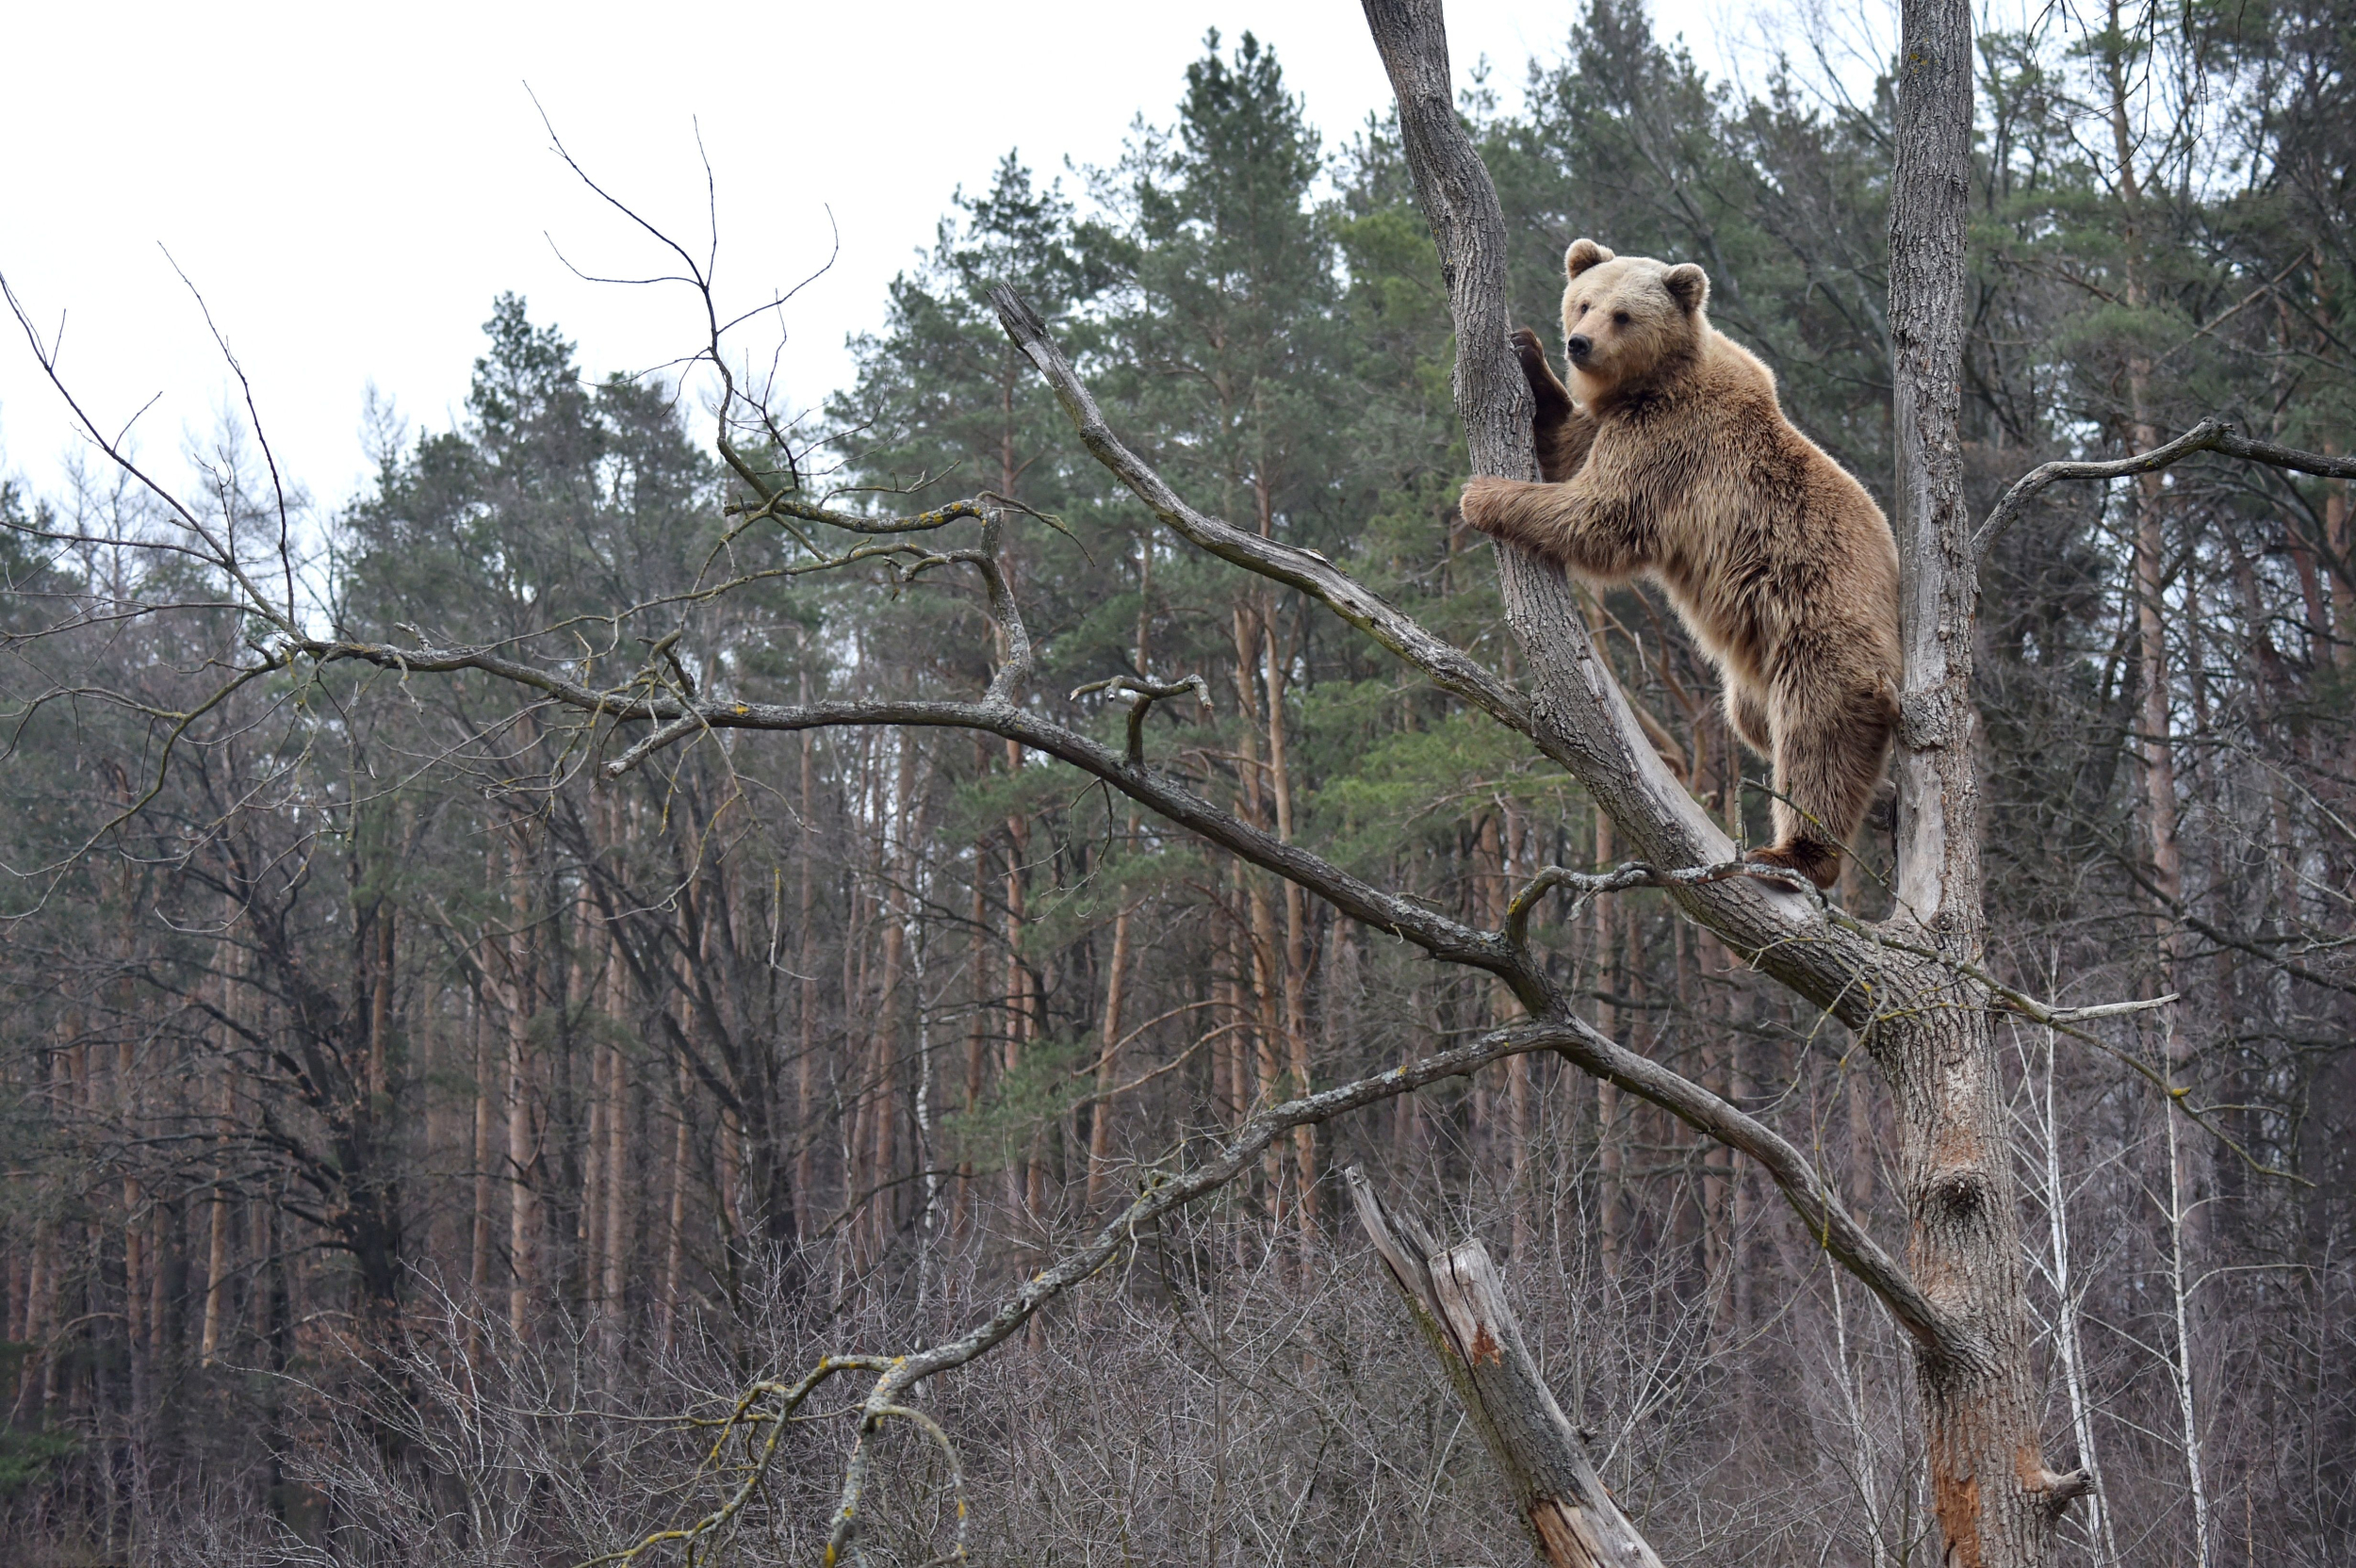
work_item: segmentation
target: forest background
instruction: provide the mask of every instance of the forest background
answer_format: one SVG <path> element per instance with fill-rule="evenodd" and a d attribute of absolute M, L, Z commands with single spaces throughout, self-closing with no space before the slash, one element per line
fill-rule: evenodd
<path fill-rule="evenodd" d="M 1274 1102 L 1482 1032 L 1516 1005 L 1004 743 L 941 730 L 711 736 L 609 782 L 584 729 L 480 675 L 286 674 L 197 710 L 245 629 L 187 563 L 140 547 L 163 524 L 136 485 L 92 467 L 57 495 L 4 490 L 9 701 L 0 1234 L 0 1530 L 41 1561 L 575 1561 L 626 1544 L 694 1495 L 697 1437 L 662 1417 L 724 1413 L 747 1379 L 955 1326 L 1127 1197 L 1140 1169 Z M 2005 1039 L 2052 1413 L 2102 1483 L 2066 1535 L 2097 1562 L 2341 1562 L 2356 1541 L 2350 901 L 2356 894 L 2356 578 L 2344 486 L 2194 464 L 2150 483 L 2052 494 L 1990 552 L 1979 666 L 1988 746 L 1990 955 L 2004 980 L 2066 1002 L 2183 992 L 2083 1040 L 2020 1023 Z M 1096 467 L 979 296 L 1007 281 L 1051 321 L 1123 432 L 1201 508 L 1330 557 L 1497 669 L 1514 669 L 1488 548 L 1450 511 L 1467 465 L 1449 401 L 1448 299 L 1392 134 L 1323 143 L 1267 49 L 1211 39 L 1170 121 L 1068 188 L 1009 159 L 897 283 L 850 386 L 783 438 L 809 488 L 901 512 L 989 488 L 1038 512 L 1009 531 L 1046 710 L 1116 739 L 1094 681 L 1201 674 L 1210 699 L 1159 705 L 1149 743 L 1237 816 L 1486 928 L 1537 868 L 1616 859 L 1584 792 L 1283 591 L 1177 547 Z M 1929 1526 L 1903 1343 L 1750 1169 L 1659 1112 L 1535 1054 L 1301 1134 L 935 1396 L 960 1438 L 985 1560 L 1521 1561 L 1528 1548 L 1336 1196 L 1350 1163 L 1491 1242 L 1554 1385 L 1624 1505 L 1669 1560 L 1891 1563 L 1922 1552 Z M 2339 452 L 2351 422 L 2348 12 L 2317 3 L 2071 16 L 1982 38 L 1965 434 L 1973 511 L 2043 460 L 2136 450 L 2213 413 L 2283 443 Z M 733 531 L 734 488 L 661 379 L 586 378 L 563 333 L 501 297 L 457 428 L 379 433 L 374 483 L 321 524 L 303 590 L 348 631 L 561 651 L 617 607 L 669 597 L 682 683 L 755 701 L 978 688 L 995 662 L 984 601 L 950 579 L 835 573 L 697 586 L 788 564 L 792 541 Z M 1517 312 L 1550 340 L 1562 248 L 1579 234 L 1709 270 L 1714 320 L 1774 366 L 1793 419 L 1888 500 L 1888 84 L 1853 97 L 1803 59 L 1747 94 L 1709 81 L 1626 0 L 1598 0 L 1512 114 L 1478 91 L 1464 104 L 1513 225 Z M 1602 1028 L 1778 1124 L 1891 1233 L 1890 1116 L 1851 1039 L 1640 891 L 1535 928 Z M 1717 712 L 1712 678 L 1657 599 L 1625 591 L 1591 606 L 1623 680 L 1696 798 L 1756 842 L 1767 797 Z M 811 1422 L 741 1552 L 814 1557 L 847 1429 Z M 204 456 L 221 529 L 275 530 L 267 453 L 234 427 Z M 924 1561 L 946 1494 L 911 1442 L 871 1551 Z M 1865 915 L 1888 906 L 1888 820 L 1871 823 L 1841 897 Z"/>

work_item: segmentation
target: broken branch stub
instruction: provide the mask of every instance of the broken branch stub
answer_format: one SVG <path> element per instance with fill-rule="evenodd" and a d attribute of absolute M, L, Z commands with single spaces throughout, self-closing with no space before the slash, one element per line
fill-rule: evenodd
<path fill-rule="evenodd" d="M 1445 1249 L 1411 1218 L 1391 1216 L 1358 1167 L 1345 1172 L 1359 1219 L 1508 1483 L 1520 1513 L 1548 1568 L 1661 1568 L 1660 1560 L 1606 1491 L 1578 1435 L 1537 1370 L 1490 1255 L 1477 1238 Z"/>

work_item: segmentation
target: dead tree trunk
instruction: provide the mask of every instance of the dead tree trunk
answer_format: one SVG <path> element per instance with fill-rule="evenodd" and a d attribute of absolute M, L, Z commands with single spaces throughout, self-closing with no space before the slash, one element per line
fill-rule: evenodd
<path fill-rule="evenodd" d="M 1520 1513 L 1547 1568 L 1661 1568 L 1660 1560 L 1610 1496 L 1584 1451 L 1580 1438 L 1539 1374 L 1486 1249 L 1477 1238 L 1444 1250 L 1414 1221 L 1389 1215 L 1363 1173 L 1353 1166 L 1346 1173 L 1358 1217 L 1511 1488 Z"/>

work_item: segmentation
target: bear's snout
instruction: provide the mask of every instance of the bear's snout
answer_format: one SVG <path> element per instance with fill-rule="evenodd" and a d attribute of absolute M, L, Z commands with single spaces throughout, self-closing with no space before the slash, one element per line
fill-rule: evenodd
<path fill-rule="evenodd" d="M 1577 363 L 1582 363 L 1589 358 L 1593 351 L 1593 341 L 1587 335 L 1571 335 L 1566 340 L 1566 351 L 1570 359 Z"/>

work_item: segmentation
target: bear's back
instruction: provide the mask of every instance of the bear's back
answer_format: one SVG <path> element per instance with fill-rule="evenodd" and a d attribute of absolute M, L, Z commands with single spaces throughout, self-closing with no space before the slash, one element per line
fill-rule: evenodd
<path fill-rule="evenodd" d="M 1604 417 L 1677 470 L 1661 509 L 1657 576 L 1712 657 L 1755 679 L 1764 672 L 1795 611 L 1822 627 L 1838 626 L 1857 653 L 1877 665 L 1896 659 L 1895 622 L 1880 607 L 1895 605 L 1898 558 L 1888 523 L 1866 489 L 1782 414 L 1773 373 L 1755 354 L 1712 328 L 1691 362 Z"/>

